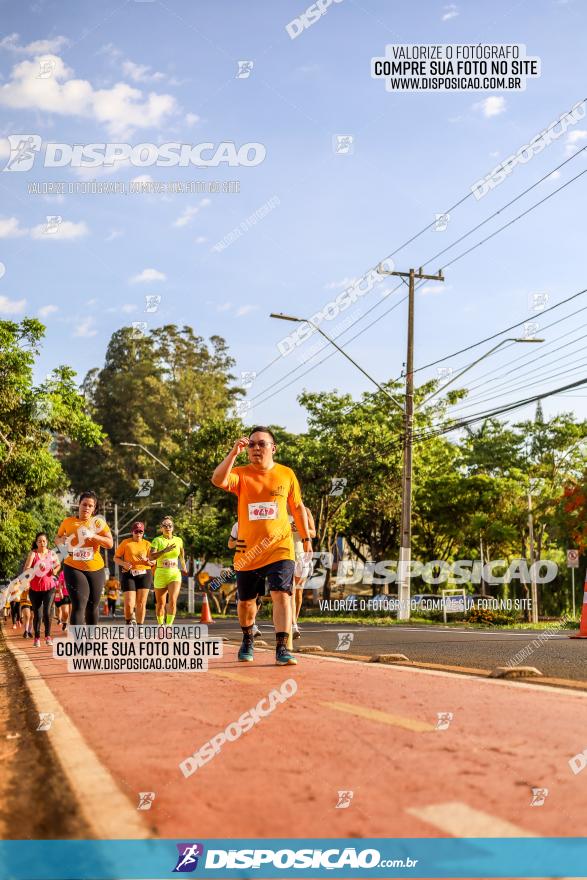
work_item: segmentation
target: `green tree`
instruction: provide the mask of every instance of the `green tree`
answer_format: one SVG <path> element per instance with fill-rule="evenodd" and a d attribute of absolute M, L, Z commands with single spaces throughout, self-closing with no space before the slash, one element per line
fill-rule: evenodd
<path fill-rule="evenodd" d="M 119 502 L 131 503 L 135 497 L 139 478 L 155 479 L 151 500 L 175 504 L 184 502 L 187 494 L 175 477 L 138 448 L 121 446 L 121 442 L 140 444 L 166 463 L 177 462 L 188 438 L 202 429 L 209 420 L 224 417 L 242 391 L 233 385 L 232 362 L 222 338 L 214 336 L 207 342 L 190 328 L 166 325 L 143 336 L 126 326 L 114 333 L 108 346 L 103 369 L 88 372 L 82 388 L 94 417 L 103 427 L 106 437 L 101 447 L 90 450 L 71 444 L 63 462 L 77 490 L 91 486 L 100 496 Z"/>
<path fill-rule="evenodd" d="M 44 326 L 36 319 L 25 319 L 21 322 L 0 321 L 0 472 L 0 577 L 6 577 L 14 575 L 36 532 L 41 528 L 53 529 L 60 510 L 47 498 L 66 489 L 68 485 L 67 477 L 54 453 L 61 444 L 70 438 L 81 444 L 97 444 L 102 436 L 99 428 L 87 413 L 84 399 L 76 389 L 73 370 L 61 366 L 37 388 L 33 383 L 33 369 L 44 334 Z"/>

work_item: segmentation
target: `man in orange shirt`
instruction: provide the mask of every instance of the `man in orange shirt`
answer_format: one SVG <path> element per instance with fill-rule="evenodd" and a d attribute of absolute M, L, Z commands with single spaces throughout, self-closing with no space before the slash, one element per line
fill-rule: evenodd
<path fill-rule="evenodd" d="M 267 427 L 259 426 L 253 429 L 248 437 L 241 437 L 212 475 L 212 483 L 219 488 L 232 492 L 238 499 L 238 532 L 234 566 L 237 578 L 238 608 L 239 621 L 243 632 L 243 641 L 237 657 L 240 661 L 253 662 L 253 632 L 257 596 L 264 593 L 267 578 L 273 605 L 273 618 L 276 634 L 276 663 L 280 665 L 297 664 L 296 658 L 287 649 L 286 644 L 291 625 L 291 597 L 295 563 L 295 556 L 291 529 L 288 517 L 288 504 L 303 542 L 304 551 L 308 553 L 312 551 L 306 512 L 301 496 L 300 486 L 293 470 L 275 462 L 273 458 L 276 448 L 274 435 Z M 247 448 L 250 462 L 245 466 L 234 467 L 236 457 Z"/>

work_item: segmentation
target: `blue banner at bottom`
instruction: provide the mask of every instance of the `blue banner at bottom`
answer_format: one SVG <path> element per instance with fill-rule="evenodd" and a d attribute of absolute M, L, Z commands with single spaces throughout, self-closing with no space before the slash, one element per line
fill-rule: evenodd
<path fill-rule="evenodd" d="M 0 841 L 0 880 L 156 880 L 188 874 L 196 878 L 386 878 L 418 878 L 587 877 L 587 838 L 482 838 L 332 839 L 231 839 L 184 840 L 32 841 Z"/>

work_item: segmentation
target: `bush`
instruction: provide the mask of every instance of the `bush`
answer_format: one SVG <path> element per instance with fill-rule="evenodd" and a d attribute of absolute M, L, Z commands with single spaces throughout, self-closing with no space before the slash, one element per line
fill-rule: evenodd
<path fill-rule="evenodd" d="M 516 612 L 494 611 L 489 609 L 473 608 L 466 617 L 467 623 L 472 623 L 490 625 L 496 625 L 512 623 L 516 623 L 519 619 L 519 614 Z"/>

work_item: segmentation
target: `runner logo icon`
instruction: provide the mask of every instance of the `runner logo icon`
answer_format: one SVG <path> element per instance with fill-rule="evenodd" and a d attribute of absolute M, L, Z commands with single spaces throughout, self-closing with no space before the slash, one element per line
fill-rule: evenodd
<path fill-rule="evenodd" d="M 40 149 L 42 142 L 40 135 L 22 135 L 8 135 L 7 138 L 9 142 L 11 153 L 8 161 L 3 170 L 4 171 L 29 171 L 33 166 L 36 154 Z"/>
<path fill-rule="evenodd" d="M 204 849 L 202 843 L 178 843 L 176 845 L 179 853 L 176 865 L 172 872 L 193 872 L 197 867 L 199 858 L 203 855 Z"/>

